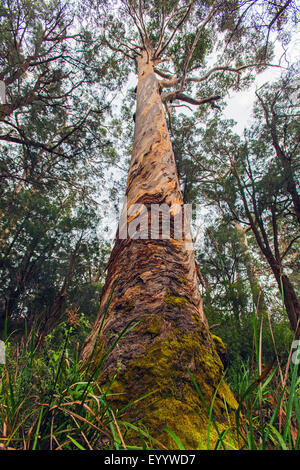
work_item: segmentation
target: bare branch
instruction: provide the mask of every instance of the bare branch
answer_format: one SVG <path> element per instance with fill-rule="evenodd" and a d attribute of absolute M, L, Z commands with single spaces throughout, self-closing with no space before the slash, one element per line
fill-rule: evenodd
<path fill-rule="evenodd" d="M 168 79 L 166 80 L 170 80 L 174 79 L 179 80 L 179 79 L 170 74 L 160 70 L 156 68 L 154 69 L 155 73 L 156 73 L 163 78 Z"/>
<path fill-rule="evenodd" d="M 139 17 L 142 28 L 145 35 L 146 42 L 149 43 L 149 38 L 146 27 L 145 26 L 143 16 L 143 11 L 142 2 L 143 1 L 139 0 Z"/>
<path fill-rule="evenodd" d="M 64 153 L 56 151 L 51 147 L 49 147 L 46 145 L 40 142 L 33 141 L 25 138 L 21 138 L 15 137 L 9 133 L 4 135 L 0 135 L 0 140 L 13 143 L 21 144 L 23 145 L 30 146 L 43 149 L 51 153 L 61 156 L 66 156 Z"/>
<path fill-rule="evenodd" d="M 264 63 L 258 63 L 254 64 L 249 64 L 234 68 L 229 65 L 222 66 L 218 66 L 214 67 L 201 77 L 185 77 L 184 75 L 180 77 L 175 77 L 172 75 L 157 68 L 154 69 L 155 73 L 166 80 L 160 80 L 160 89 L 166 88 L 170 88 L 176 86 L 179 82 L 186 83 L 184 82 L 195 83 L 200 83 L 207 80 L 213 74 L 221 71 L 225 72 L 226 71 L 238 74 L 239 75 L 243 70 L 254 67 L 265 66 L 280 67 L 279 65 Z M 180 90 L 182 92 L 182 84 Z"/>
<path fill-rule="evenodd" d="M 157 48 L 154 54 L 154 58 L 155 56 L 157 59 L 161 52 L 162 43 L 164 38 L 165 32 L 167 27 L 174 18 L 180 14 L 180 13 L 188 8 L 188 6 L 184 6 L 174 11 L 175 7 L 174 6 L 167 21 L 165 21 L 165 18 L 163 14 L 163 21 L 159 40 Z M 191 5 L 195 2 L 192 0 Z"/>
<path fill-rule="evenodd" d="M 199 40 L 200 36 L 203 31 L 205 27 L 209 22 L 212 17 L 217 10 L 218 9 L 214 6 L 213 6 L 202 24 L 198 30 L 196 34 L 188 55 L 184 66 L 183 73 L 181 81 L 180 91 L 182 91 L 184 86 L 186 76 L 189 64 L 193 55 L 195 49 Z"/>
<path fill-rule="evenodd" d="M 103 37 L 103 38 L 106 44 L 109 48 L 115 52 L 118 52 L 131 59 L 131 60 L 135 60 L 135 57 L 129 54 L 122 49 L 120 48 L 122 46 L 124 46 L 132 50 L 133 49 L 123 44 L 118 45 L 121 46 L 119 47 L 117 47 L 113 46 L 106 38 L 104 32 Z M 138 53 L 135 49 L 136 54 L 139 55 L 139 51 Z"/>
<path fill-rule="evenodd" d="M 191 11 L 194 1 L 192 1 L 189 5 L 186 12 L 185 13 L 181 19 L 177 24 L 169 38 L 166 42 L 161 48 L 160 50 L 155 52 L 154 57 L 154 58 L 158 58 L 159 56 L 163 54 L 163 53 L 169 45 L 173 39 L 178 30 L 188 17 Z"/>
<path fill-rule="evenodd" d="M 172 101 L 177 99 L 188 103 L 194 105 L 200 105 L 209 103 L 213 103 L 218 100 L 221 99 L 221 95 L 216 95 L 198 100 L 188 96 L 178 91 L 173 91 L 175 92 L 172 92 L 162 96 L 162 101 L 164 102 L 168 101 L 172 102 Z"/>
<path fill-rule="evenodd" d="M 264 48 L 264 52 L 266 56 L 267 48 L 268 46 L 270 33 L 273 25 L 278 19 L 290 4 L 293 1 L 291 0 L 287 0 L 285 4 L 281 7 L 277 13 L 273 18 L 269 24 L 268 27 L 268 31 L 266 41 Z"/>
<path fill-rule="evenodd" d="M 280 65 L 265 63 L 255 63 L 251 64 L 248 64 L 240 66 L 235 68 L 228 65 L 222 66 L 218 66 L 214 67 L 201 77 L 187 77 L 184 82 L 193 82 L 198 83 L 202 82 L 206 80 L 213 74 L 220 71 L 226 71 L 239 74 L 244 70 L 250 68 L 258 67 L 263 66 L 277 67 L 282 68 Z M 180 81 L 180 79 L 177 80 Z"/>
<path fill-rule="evenodd" d="M 291 248 L 295 241 L 297 241 L 300 237 L 300 235 L 297 235 L 297 236 L 293 238 L 290 242 L 288 246 L 284 252 L 280 257 L 280 261 L 284 260 L 283 259 L 287 254 Z"/>
<path fill-rule="evenodd" d="M 137 17 L 135 9 L 131 10 L 132 5 L 130 6 L 128 2 L 123 0 L 121 0 L 123 5 L 124 5 L 127 12 L 132 19 L 137 29 L 142 43 L 145 48 L 145 40 L 142 29 L 141 28 L 139 25 L 138 20 L 137 22 L 138 17 Z"/>

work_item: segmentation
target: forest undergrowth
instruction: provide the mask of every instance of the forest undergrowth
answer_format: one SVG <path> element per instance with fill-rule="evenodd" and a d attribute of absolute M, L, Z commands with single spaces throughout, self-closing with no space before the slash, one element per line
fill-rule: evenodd
<path fill-rule="evenodd" d="M 25 335 L 17 341 L 14 333 L 6 337 L 6 364 L 0 365 L 0 448 L 10 450 L 141 450 L 165 449 L 164 445 L 151 437 L 141 421 L 134 423 L 125 422 L 122 418 L 125 409 L 113 409 L 110 405 L 110 389 L 112 384 L 104 389 L 100 387 L 98 379 L 101 374 L 101 367 L 95 372 L 80 364 L 80 337 L 89 326 L 85 318 L 70 310 L 67 319 L 47 336 L 42 347 L 35 343 L 35 328 L 28 334 L 25 324 Z M 262 366 L 262 335 L 256 319 L 253 323 L 253 354 L 249 361 L 229 366 L 224 377 L 232 389 L 239 404 L 234 423 L 225 430 L 219 431 L 213 417 L 213 403 L 204 402 L 209 418 L 207 430 L 207 444 L 204 450 L 211 449 L 210 434 L 216 431 L 219 439 L 213 446 L 213 450 L 299 450 L 300 446 L 300 379 L 298 375 L 299 361 L 299 352 L 292 347 L 286 363 L 282 363 L 274 347 L 274 360 L 268 365 Z M 175 435 L 167 426 L 164 431 L 174 439 L 174 448 L 184 450 L 179 436 Z M 134 447 L 126 443 L 127 433 L 133 430 L 140 436 Z M 192 374 L 188 371 L 201 400 L 205 399 Z M 132 401 L 128 406 L 136 406 Z M 121 338 L 117 338 L 114 347 Z"/>

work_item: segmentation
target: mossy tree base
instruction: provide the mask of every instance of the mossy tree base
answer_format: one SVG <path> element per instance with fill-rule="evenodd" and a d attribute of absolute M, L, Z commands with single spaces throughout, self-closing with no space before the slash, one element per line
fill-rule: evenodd
<path fill-rule="evenodd" d="M 166 327 L 166 320 L 157 321 L 157 316 L 149 316 L 144 323 L 137 326 L 140 335 L 154 335 L 152 345 L 147 347 L 144 353 L 136 357 L 128 363 L 125 371 L 118 374 L 109 391 L 109 402 L 114 409 L 121 409 L 132 403 L 121 415 L 123 421 L 127 421 L 141 427 L 145 426 L 151 437 L 158 441 L 170 450 L 178 448 L 176 443 L 164 428 L 166 426 L 177 435 L 186 449 L 206 449 L 208 444 L 208 427 L 210 427 L 209 447 L 213 448 L 219 438 L 213 423 L 209 425 L 208 412 L 199 395 L 189 375 L 188 369 L 195 379 L 208 406 L 210 405 L 217 390 L 213 408 L 213 418 L 220 432 L 234 425 L 235 420 L 234 413 L 237 408 L 237 402 L 223 379 L 223 366 L 216 350 L 215 345 L 210 339 L 205 326 L 199 324 L 199 331 L 183 332 L 175 328 Z M 131 430 L 125 439 L 128 444 L 135 445 L 141 444 L 139 435 Z"/>

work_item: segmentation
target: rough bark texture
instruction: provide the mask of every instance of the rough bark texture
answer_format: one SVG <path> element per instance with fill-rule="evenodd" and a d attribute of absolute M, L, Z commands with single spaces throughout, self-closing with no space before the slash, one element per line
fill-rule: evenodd
<path fill-rule="evenodd" d="M 120 239 L 119 235 L 124 227 L 119 229 L 107 268 L 107 277 L 103 290 L 100 311 L 92 332 L 85 344 L 82 357 L 86 362 L 92 355 L 95 367 L 99 366 L 103 356 L 126 326 L 135 319 L 141 322 L 121 339 L 106 360 L 99 380 L 106 385 L 117 371 L 118 375 L 109 392 L 114 394 L 113 402 L 118 409 L 150 392 L 154 393 L 127 409 L 124 418 L 135 422 L 141 420 L 152 436 L 171 449 L 177 446 L 163 429 L 164 424 L 179 436 L 186 448 L 197 449 L 206 445 L 208 415 L 190 378 L 187 368 L 192 372 L 209 405 L 222 376 L 223 366 L 217 353 L 216 344 L 210 334 L 202 307 L 193 252 L 189 235 L 182 239 L 175 239 L 173 225 L 171 220 L 171 239 L 152 239 L 150 231 L 151 221 L 147 213 L 135 209 L 127 219 L 128 224 L 138 222 L 145 235 L 149 227 L 149 239 Z M 142 204 L 148 208 L 152 204 L 183 205 L 174 157 L 158 86 L 149 52 L 144 51 L 138 62 L 138 79 L 134 142 L 126 194 L 129 213 L 133 204 Z M 223 380 L 217 392 L 213 416 L 221 429 L 229 425 L 228 420 L 237 405 L 233 396 Z M 129 438 L 137 444 L 139 439 L 133 435 Z M 99 333 L 105 310 L 105 321 Z"/>

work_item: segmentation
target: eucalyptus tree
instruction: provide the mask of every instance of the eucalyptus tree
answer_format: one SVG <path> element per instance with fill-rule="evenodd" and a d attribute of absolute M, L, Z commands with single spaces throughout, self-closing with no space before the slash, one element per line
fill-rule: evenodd
<path fill-rule="evenodd" d="M 291 326 L 295 333 L 296 337 L 299 337 L 300 306 L 296 291 L 291 281 L 289 271 L 295 269 L 295 258 L 297 251 L 297 242 L 299 234 L 289 216 L 291 209 L 291 200 L 284 195 L 282 175 L 273 175 L 269 167 L 269 172 L 257 171 L 257 166 L 253 172 L 248 160 L 244 167 L 244 171 L 240 171 L 235 163 L 232 164 L 232 169 L 237 185 L 238 190 L 247 224 L 253 232 L 257 243 L 262 253 L 265 257 L 277 282 Z M 263 157 L 257 151 L 255 156 Z"/>
<path fill-rule="evenodd" d="M 1 277 L 0 298 L 0 328 L 4 327 L 4 317 L 8 317 L 9 327 L 27 319 L 29 325 L 36 321 L 44 332 L 48 331 L 61 316 L 65 304 L 79 303 L 72 285 L 72 276 L 79 274 L 79 260 L 84 247 L 91 253 L 90 264 L 85 274 L 77 279 L 77 292 L 86 284 L 86 276 L 89 271 L 93 277 L 100 264 L 93 259 L 93 253 L 102 256 L 95 244 L 95 226 L 97 222 L 96 204 L 93 198 L 103 177 L 104 166 L 114 158 L 113 146 L 105 125 L 112 94 L 124 77 L 123 68 L 101 52 L 101 42 L 88 25 L 88 18 L 82 16 L 75 4 L 66 1 L 54 0 L 47 1 L 5 0 L 0 4 L 0 79 L 5 91 L 5 98 L 0 103 L 0 268 Z M 89 308 L 82 311 L 93 311 L 93 299 Z M 69 296 L 69 290 L 75 294 Z"/>
<path fill-rule="evenodd" d="M 297 77 L 297 70 L 292 69 L 276 83 L 265 87 L 256 93 L 257 99 L 255 110 L 255 123 L 250 131 L 246 135 L 246 139 L 250 143 L 246 158 L 245 178 L 239 176 L 238 165 L 233 164 L 232 168 L 237 182 L 245 212 L 259 248 L 265 257 L 271 269 L 283 298 L 285 309 L 296 337 L 300 335 L 300 302 L 296 284 L 292 281 L 293 273 L 298 270 L 297 261 L 297 255 L 299 248 L 299 228 L 300 214 L 299 179 L 300 175 L 299 118 L 299 81 Z M 255 156 L 256 162 L 251 165 L 251 155 Z M 264 162 L 262 169 L 260 160 Z M 248 200 L 251 194 L 252 201 Z"/>
<path fill-rule="evenodd" d="M 86 154 L 92 155 L 99 151 L 99 144 L 103 135 L 104 111 L 108 108 L 107 93 L 117 87 L 123 75 L 119 67 L 119 79 L 112 83 L 110 79 L 116 73 L 107 64 L 106 56 L 100 54 L 101 43 L 87 26 L 78 10 L 67 1 L 53 0 L 48 2 L 19 0 L 1 2 L 0 43 L 0 79 L 5 88 L 5 101 L 0 103 L 0 120 L 1 124 L 0 141 L 4 157 L 8 148 L 11 158 L 3 159 L 1 177 L 1 183 L 5 185 L 14 185 L 14 191 L 18 192 L 23 187 L 53 176 L 56 169 L 72 160 L 72 164 L 84 159 Z"/>
<path fill-rule="evenodd" d="M 122 214 L 116 239 L 107 267 L 107 278 L 103 289 L 99 314 L 91 334 L 86 341 L 82 356 L 84 362 L 93 359 L 95 368 L 105 362 L 101 377 L 102 382 L 111 385 L 110 393 L 120 409 L 125 408 L 129 420 L 142 420 L 153 436 L 169 446 L 175 445 L 171 438 L 164 435 L 163 427 L 166 423 L 179 437 L 187 448 L 198 448 L 204 445 L 208 420 L 207 412 L 190 379 L 188 368 L 198 383 L 206 402 L 210 403 L 215 393 L 214 418 L 221 430 L 228 425 L 226 415 L 231 416 L 237 405 L 230 391 L 222 379 L 223 370 L 203 312 L 188 220 L 184 208 L 165 112 L 170 114 L 170 105 L 181 103 L 197 107 L 207 105 L 215 109 L 228 89 L 246 86 L 251 78 L 251 72 L 263 70 L 271 60 L 272 48 L 269 40 L 271 31 L 285 22 L 293 2 L 219 1 L 137 1 L 123 0 L 117 4 L 112 2 L 88 2 L 98 8 L 98 26 L 107 49 L 132 65 L 138 76 L 133 149 L 126 189 L 126 205 Z M 170 234 L 163 231 L 166 206 L 170 224 Z M 153 206 L 159 221 L 151 219 Z M 185 221 L 178 230 L 178 220 Z M 130 401 L 135 401 L 134 406 L 128 407 Z M 217 439 L 216 435 L 211 437 L 211 442 Z"/>
<path fill-rule="evenodd" d="M 265 86 L 256 92 L 257 102 L 255 109 L 256 127 L 254 135 L 264 147 L 267 150 L 271 146 L 276 156 L 276 165 L 278 169 L 282 174 L 282 188 L 290 197 L 292 201 L 292 217 L 300 224 L 300 199 L 299 190 L 300 168 L 299 154 L 300 142 L 300 107 L 299 100 L 300 94 L 299 67 L 293 66 L 277 83 L 271 86 Z"/>
<path fill-rule="evenodd" d="M 172 143 L 185 202 L 202 204 L 206 211 L 202 219 L 202 227 L 203 239 L 195 251 L 197 263 L 201 268 L 201 289 L 204 311 L 209 322 L 226 342 L 232 367 L 242 359 L 247 362 L 251 354 L 253 338 L 253 312 L 258 323 L 263 326 L 264 347 L 263 351 L 266 362 L 271 362 L 273 350 L 268 321 L 272 320 L 272 333 L 276 339 L 276 344 L 283 358 L 293 334 L 289 329 L 288 317 L 282 314 L 280 297 L 276 296 L 276 289 L 267 260 L 262 257 L 250 226 L 242 222 L 245 218 L 238 214 L 239 197 L 232 199 L 236 189 L 231 177 L 230 158 L 238 154 L 239 140 L 237 136 L 235 141 L 233 133 L 227 134 L 225 130 L 234 127 L 234 122 L 221 123 L 216 120 L 208 120 L 205 127 L 195 120 L 182 115 L 172 119 Z M 261 122 L 255 122 L 256 138 L 258 134 L 266 151 L 264 157 L 273 152 L 269 134 Z M 295 258 L 298 249 L 293 249 L 284 269 L 291 270 L 293 282 L 297 280 Z M 280 243 L 286 248 L 287 236 L 285 230 L 280 237 Z M 286 134 L 286 138 L 296 148 L 298 144 L 296 139 Z M 297 163 L 296 152 L 293 152 L 293 168 L 297 175 Z M 295 132 L 297 127 L 295 120 L 290 121 L 291 132 Z M 282 192 L 290 180 L 282 178 Z M 296 216 L 290 204 L 290 215 L 296 223 Z M 285 343 L 281 342 L 284 331 Z M 282 105 L 282 112 L 288 108 Z M 230 208 L 224 202 L 227 198 Z M 291 234 L 297 235 L 294 228 Z M 224 154 L 227 143 L 228 151 Z M 231 147 L 229 142 L 236 143 Z M 292 113 L 296 114 L 296 106 Z M 216 125 L 220 131 L 216 133 Z"/>
<path fill-rule="evenodd" d="M 255 108 L 255 118 L 253 126 L 246 131 L 243 139 L 232 132 L 232 122 L 211 121 L 202 140 L 202 153 L 211 164 L 211 169 L 215 164 L 216 178 L 203 184 L 203 192 L 208 199 L 218 207 L 221 214 L 227 214 L 244 238 L 246 234 L 251 232 L 259 252 L 274 277 L 293 331 L 299 337 L 299 296 L 297 288 L 298 257 L 299 247 L 299 229 L 297 211 L 297 204 L 299 172 L 299 145 L 297 137 L 299 130 L 299 120 L 296 102 L 291 103 L 291 89 L 299 88 L 295 81 L 293 87 L 285 88 L 287 83 L 285 79 L 257 93 L 258 97 Z M 260 284 L 249 270 L 253 293 L 256 297 Z M 222 174 L 217 175 L 222 167 Z"/>

